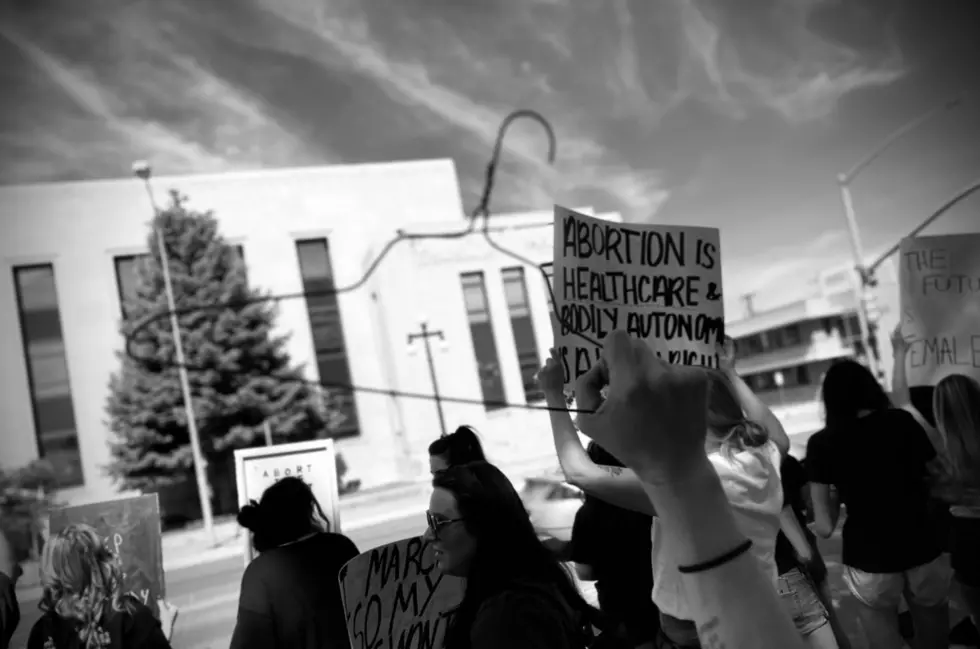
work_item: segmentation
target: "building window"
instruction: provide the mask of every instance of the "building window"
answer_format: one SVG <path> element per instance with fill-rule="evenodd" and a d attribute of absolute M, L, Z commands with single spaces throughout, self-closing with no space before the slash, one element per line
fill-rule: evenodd
<path fill-rule="evenodd" d="M 536 379 L 536 374 L 540 368 L 541 364 L 528 298 L 524 269 L 520 267 L 502 269 L 503 285 L 513 332 L 526 400 L 530 402 L 543 400 L 544 396 Z"/>
<path fill-rule="evenodd" d="M 324 238 L 297 241 L 296 246 L 320 380 L 331 395 L 344 419 L 330 433 L 331 438 L 346 437 L 359 435 L 359 421 L 354 392 L 350 387 L 352 380 L 341 316 L 338 303 L 328 240 Z"/>
<path fill-rule="evenodd" d="M 753 335 L 747 337 L 738 343 L 741 348 L 743 342 L 747 355 L 762 354 L 765 350 L 763 341 L 760 335 Z"/>
<path fill-rule="evenodd" d="M 802 340 L 802 332 L 799 324 L 794 324 L 786 327 L 782 330 L 782 342 L 785 347 L 795 346 L 801 344 Z"/>
<path fill-rule="evenodd" d="M 131 255 L 115 256 L 114 261 L 118 298 L 123 319 L 128 318 L 127 305 L 132 305 L 138 296 L 138 289 L 143 265 L 148 261 L 150 257 L 148 253 L 140 253 Z M 244 265 L 245 260 L 243 245 L 235 245 L 231 248 Z"/>
<path fill-rule="evenodd" d="M 546 276 L 545 283 L 545 290 L 553 334 L 557 335 L 560 331 L 558 324 L 558 320 L 555 309 L 555 305 L 552 299 L 554 292 L 554 283 L 553 285 L 554 270 L 553 263 L 548 262 L 539 266 Z"/>
<path fill-rule="evenodd" d="M 505 395 L 497 349 L 488 305 L 484 275 L 481 271 L 461 274 L 464 302 L 469 322 L 472 340 L 474 347 L 484 403 L 486 410 L 491 411 L 505 407 Z"/>
<path fill-rule="evenodd" d="M 796 385 L 809 385 L 811 382 L 809 368 L 807 365 L 801 365 L 796 368 Z"/>
<path fill-rule="evenodd" d="M 76 487 L 84 484 L 80 450 L 56 289 L 53 264 L 14 268 L 14 281 L 32 404 L 34 422 L 40 457 L 51 464 L 59 487 Z"/>

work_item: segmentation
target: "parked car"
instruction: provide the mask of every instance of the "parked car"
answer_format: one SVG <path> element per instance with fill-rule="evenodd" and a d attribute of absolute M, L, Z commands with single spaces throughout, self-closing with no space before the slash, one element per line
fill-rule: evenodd
<path fill-rule="evenodd" d="M 562 541 L 570 541 L 575 516 L 583 501 L 584 495 L 579 489 L 567 483 L 562 472 L 558 469 L 526 479 L 525 484 L 520 494 L 536 530 L 542 536 L 553 537 Z"/>

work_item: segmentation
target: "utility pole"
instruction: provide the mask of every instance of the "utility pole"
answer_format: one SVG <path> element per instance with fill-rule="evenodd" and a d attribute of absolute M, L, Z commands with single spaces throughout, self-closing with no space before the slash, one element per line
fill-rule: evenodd
<path fill-rule="evenodd" d="M 429 329 L 427 323 L 423 320 L 420 324 L 420 333 L 408 334 L 408 344 L 410 345 L 417 340 L 422 340 L 423 342 L 432 385 L 434 398 L 438 414 L 441 432 L 442 437 L 447 435 L 447 431 L 440 392 L 430 342 L 431 337 L 440 340 L 444 340 L 444 336 L 442 331 L 434 331 Z"/>
<path fill-rule="evenodd" d="M 201 447 L 188 376 L 169 266 L 170 262 L 165 243 L 164 234 L 158 226 L 158 216 L 160 211 L 155 199 L 150 181 L 152 168 L 146 162 L 138 162 L 133 165 L 134 175 L 143 181 L 153 210 L 153 219 L 152 224 L 159 251 L 172 332 L 179 377 L 184 403 L 198 492 L 204 528 L 214 542 L 213 514 L 211 504 L 211 490 L 206 471 L 207 465 Z"/>
<path fill-rule="evenodd" d="M 868 290 L 876 285 L 874 277 L 874 269 L 877 265 L 868 266 L 865 261 L 858 223 L 850 190 L 850 186 L 857 174 L 879 157 L 897 141 L 944 112 L 955 108 L 961 104 L 962 99 L 958 97 L 943 103 L 896 129 L 873 150 L 847 172 L 838 174 L 837 180 L 844 214 L 855 260 L 856 279 L 854 285 L 858 318 L 862 343 L 871 371 L 880 378 L 876 344 L 872 346 L 871 325 L 868 310 Z"/>

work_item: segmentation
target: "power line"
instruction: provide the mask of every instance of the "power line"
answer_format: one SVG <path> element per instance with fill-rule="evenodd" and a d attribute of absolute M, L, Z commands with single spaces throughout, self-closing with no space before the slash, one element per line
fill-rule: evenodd
<path fill-rule="evenodd" d="M 290 294 L 268 295 L 246 300 L 239 300 L 171 309 L 146 316 L 126 335 L 125 352 L 130 359 L 138 363 L 147 361 L 136 352 L 132 343 L 136 336 L 154 322 L 172 315 L 182 315 L 235 308 L 262 302 L 279 302 L 291 299 L 337 295 L 362 288 L 378 269 L 394 247 L 404 242 L 431 240 L 450 241 L 462 239 L 477 233 L 477 219 L 482 221 L 480 233 L 490 247 L 530 267 L 537 268 L 545 282 L 552 308 L 564 330 L 600 347 L 601 343 L 576 330 L 570 317 L 563 320 L 559 314 L 551 280 L 542 266 L 507 248 L 493 239 L 490 233 L 501 230 L 543 226 L 519 226 L 515 228 L 491 227 L 489 207 L 506 132 L 512 122 L 523 117 L 537 121 L 546 131 L 549 146 L 547 159 L 550 164 L 554 162 L 557 146 L 555 134 L 549 122 L 534 110 L 518 110 L 508 115 L 501 124 L 485 174 L 484 186 L 479 202 L 472 212 L 468 226 L 458 231 L 427 233 L 413 233 L 397 230 L 395 236 L 386 243 L 361 276 L 350 285 Z M 399 398 L 435 400 L 435 395 L 322 381 L 317 382 L 297 378 L 296 382 L 347 391 L 379 394 Z M 548 407 L 441 395 L 439 399 L 446 402 L 534 410 L 552 410 Z M 184 364 L 186 370 L 204 370 L 190 365 Z M 168 366 L 181 367 L 180 363 L 172 362 Z"/>

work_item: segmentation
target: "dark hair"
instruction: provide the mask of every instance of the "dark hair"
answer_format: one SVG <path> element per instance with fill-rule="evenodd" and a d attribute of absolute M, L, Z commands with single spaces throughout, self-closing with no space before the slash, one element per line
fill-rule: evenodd
<path fill-rule="evenodd" d="M 429 456 L 444 456 L 447 463 L 450 467 L 472 462 L 486 461 L 482 446 L 475 430 L 471 426 L 464 425 L 458 427 L 453 433 L 442 436 L 431 443 L 428 450 Z"/>
<path fill-rule="evenodd" d="M 855 360 L 847 359 L 834 363 L 827 371 L 824 377 L 821 390 L 827 427 L 831 428 L 846 425 L 857 420 L 859 413 L 864 410 L 877 411 L 887 409 L 892 405 L 886 392 L 869 369 Z"/>
<path fill-rule="evenodd" d="M 297 540 L 311 533 L 329 531 L 329 521 L 308 484 L 298 477 L 285 477 L 270 486 L 263 492 L 260 502 L 251 501 L 240 510 L 237 518 L 239 525 L 251 531 L 253 535 L 252 543 L 256 551 L 260 553 Z"/>
<path fill-rule="evenodd" d="M 465 594 L 447 634 L 445 647 L 452 649 L 469 646 L 469 633 L 480 606 L 488 599 L 508 588 L 518 585 L 556 588 L 570 608 L 590 621 L 598 621 L 602 615 L 585 602 L 568 572 L 550 550 L 541 543 L 521 499 L 507 477 L 495 465 L 482 461 L 451 467 L 434 475 L 433 486 L 447 490 L 454 495 L 464 526 L 476 540 L 476 553 L 467 575 Z"/>
<path fill-rule="evenodd" d="M 587 453 L 589 457 L 595 464 L 604 466 L 619 467 L 625 467 L 625 464 L 594 441 L 591 441 L 587 448 Z"/>

